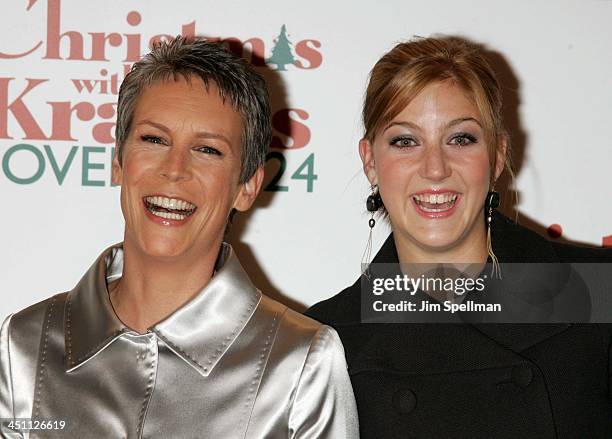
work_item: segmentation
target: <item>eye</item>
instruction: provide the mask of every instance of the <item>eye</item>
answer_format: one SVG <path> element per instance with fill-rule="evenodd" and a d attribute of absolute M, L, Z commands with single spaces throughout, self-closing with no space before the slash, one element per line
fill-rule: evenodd
<path fill-rule="evenodd" d="M 418 145 L 418 143 L 414 138 L 410 136 L 402 135 L 403 136 L 399 136 L 393 137 L 390 141 L 390 145 L 396 147 L 400 148 L 416 146 Z"/>
<path fill-rule="evenodd" d="M 157 136 L 151 135 L 142 135 L 140 138 L 142 141 L 150 143 L 165 145 L 166 144 L 165 140 Z"/>
<path fill-rule="evenodd" d="M 450 139 L 449 143 L 453 145 L 456 145 L 462 147 L 467 146 L 474 143 L 477 143 L 477 138 L 472 135 L 468 133 L 460 133 L 456 135 L 455 135 Z"/>
<path fill-rule="evenodd" d="M 200 147 L 194 148 L 195 151 L 201 152 L 207 154 L 211 154 L 221 156 L 223 155 L 219 150 L 213 147 L 207 146 L 202 146 Z"/>

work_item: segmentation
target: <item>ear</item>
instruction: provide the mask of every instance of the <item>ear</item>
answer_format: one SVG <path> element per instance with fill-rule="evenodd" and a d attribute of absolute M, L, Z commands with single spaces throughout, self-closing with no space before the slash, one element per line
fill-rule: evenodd
<path fill-rule="evenodd" d="M 506 161 L 506 157 L 508 146 L 508 136 L 505 134 L 501 136 L 500 142 L 500 146 L 497 151 L 496 156 L 496 160 L 494 174 L 494 181 L 498 179 L 503 171 L 505 166 Z"/>
<path fill-rule="evenodd" d="M 248 181 L 240 185 L 239 191 L 234 201 L 233 208 L 239 211 L 246 211 L 251 207 L 260 191 L 264 177 L 264 169 L 261 165 Z"/>
<path fill-rule="evenodd" d="M 121 165 L 119 161 L 118 154 L 115 154 L 115 155 L 112 161 L 112 171 L 111 176 L 112 184 L 115 185 L 121 185 L 122 183 L 122 169 Z M 118 151 L 118 148 L 116 146 L 115 151 Z"/>
<path fill-rule="evenodd" d="M 364 172 L 371 185 L 377 185 L 377 177 L 375 167 L 375 163 L 372 145 L 367 139 L 361 139 L 359 143 L 359 153 L 362 161 L 363 167 Z"/>

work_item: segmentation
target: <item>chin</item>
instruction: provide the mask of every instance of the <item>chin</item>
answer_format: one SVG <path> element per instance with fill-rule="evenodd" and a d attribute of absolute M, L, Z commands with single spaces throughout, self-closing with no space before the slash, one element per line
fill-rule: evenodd
<path fill-rule="evenodd" d="M 172 234 L 162 233 L 150 233 L 150 230 L 149 230 L 139 232 L 136 236 L 132 235 L 131 242 L 134 247 L 139 249 L 142 254 L 151 257 L 157 257 L 161 258 L 168 257 L 175 257 L 184 253 L 188 249 L 188 244 L 179 236 L 172 236 Z"/>
<path fill-rule="evenodd" d="M 433 227 L 429 229 L 413 231 L 418 233 L 408 233 L 408 235 L 413 242 L 419 247 L 433 253 L 442 252 L 451 249 L 459 243 L 461 234 L 449 229 L 448 227 Z"/>
<path fill-rule="evenodd" d="M 140 247 L 145 255 L 152 257 L 157 257 L 161 258 L 168 257 L 175 257 L 181 255 L 185 250 L 184 246 L 178 244 L 169 240 L 164 240 L 156 239 L 141 243 Z"/>
<path fill-rule="evenodd" d="M 457 241 L 444 236 L 437 236 L 433 237 L 428 237 L 419 239 L 415 239 L 419 246 L 434 252 L 440 252 L 448 250 L 452 248 L 456 245 Z"/>

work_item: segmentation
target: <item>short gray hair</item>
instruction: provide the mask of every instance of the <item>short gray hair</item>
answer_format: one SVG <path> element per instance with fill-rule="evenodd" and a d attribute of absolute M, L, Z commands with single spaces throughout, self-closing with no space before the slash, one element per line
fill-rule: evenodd
<path fill-rule="evenodd" d="M 160 80 L 197 77 L 201 79 L 207 88 L 210 81 L 214 82 L 223 100 L 229 99 L 234 109 L 241 114 L 243 123 L 240 183 L 245 183 L 265 161 L 272 135 L 270 103 L 265 81 L 247 62 L 225 49 L 223 45 L 198 38 L 190 39 L 178 36 L 171 41 L 156 43 L 148 54 L 135 64 L 125 78 L 120 88 L 118 99 L 116 128 L 117 154 L 121 164 L 123 146 L 130 132 L 136 103 L 143 90 L 154 82 Z"/>

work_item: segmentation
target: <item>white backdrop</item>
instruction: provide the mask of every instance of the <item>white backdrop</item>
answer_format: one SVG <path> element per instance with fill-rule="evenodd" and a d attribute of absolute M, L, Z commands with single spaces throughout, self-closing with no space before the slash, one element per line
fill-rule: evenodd
<path fill-rule="evenodd" d="M 564 238 L 600 245 L 612 246 L 612 132 L 612 25 L 612 0 L 536 1 L 445 0 L 368 2 L 311 0 L 306 2 L 266 1 L 150 1 L 5 0 L 0 7 L 0 188 L 2 197 L 0 274 L 3 281 L 0 318 L 55 293 L 71 289 L 103 248 L 122 239 L 123 225 L 117 187 L 109 187 L 115 93 L 124 71 L 155 35 L 187 33 L 247 41 L 246 46 L 268 58 L 285 24 L 294 62 L 267 76 L 273 79 L 276 144 L 292 147 L 274 149 L 279 155 L 267 164 L 268 182 L 278 173 L 282 158 L 287 166 L 278 184 L 288 190 L 263 193 L 254 211 L 237 220 L 231 236 L 242 262 L 262 289 L 300 308 L 335 293 L 356 279 L 368 232 L 364 201 L 369 189 L 361 172 L 356 145 L 361 134 L 360 108 L 368 71 L 379 57 L 401 39 L 434 33 L 459 34 L 481 42 L 496 52 L 508 97 L 508 120 L 519 154 L 517 188 L 524 221 L 545 231 L 552 223 L 561 225 Z M 317 179 L 308 180 L 291 178 L 307 159 Z M 389 231 L 377 225 L 374 236 L 376 249 Z M 293 121 L 290 139 L 286 135 L 287 117 Z"/>

